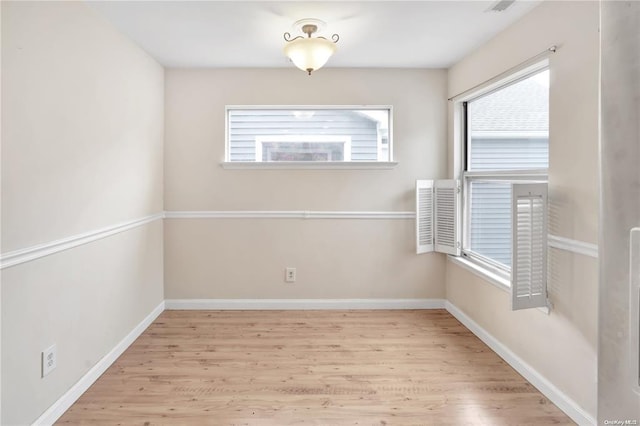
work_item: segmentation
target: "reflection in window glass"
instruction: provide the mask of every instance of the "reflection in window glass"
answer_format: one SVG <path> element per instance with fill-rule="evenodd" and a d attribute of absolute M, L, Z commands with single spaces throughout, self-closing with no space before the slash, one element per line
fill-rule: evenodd
<path fill-rule="evenodd" d="M 468 102 L 466 107 L 467 159 L 465 175 L 467 225 L 465 229 L 465 244 L 463 251 L 484 263 L 508 271 L 511 265 L 511 183 L 529 179 L 523 170 L 544 170 L 548 169 L 549 147 L 549 70 L 544 70 L 515 83 L 510 84 Z"/>
<path fill-rule="evenodd" d="M 492 170 L 536 169 L 548 168 L 549 125 L 549 71 L 547 70 L 468 103 L 468 130 L 469 134 L 468 167 L 469 171 Z"/>
<path fill-rule="evenodd" d="M 510 267 L 511 261 L 511 183 L 501 182 L 472 181 L 470 185 L 470 218 L 471 226 L 469 238 L 471 250 L 506 267 Z"/>
<path fill-rule="evenodd" d="M 337 161 L 391 161 L 390 138 L 390 108 L 362 109 L 330 108 L 245 108 L 227 107 L 227 114 L 227 161 L 260 162 L 304 161 L 316 162 Z"/>

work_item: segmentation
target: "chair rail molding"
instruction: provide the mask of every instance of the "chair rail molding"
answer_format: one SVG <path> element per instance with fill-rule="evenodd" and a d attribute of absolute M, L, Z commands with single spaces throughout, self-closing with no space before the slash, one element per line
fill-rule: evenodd
<path fill-rule="evenodd" d="M 237 219 L 256 218 L 261 219 L 274 218 L 297 219 L 415 219 L 415 212 L 401 211 L 298 211 L 254 211 L 244 210 L 242 211 L 165 211 L 165 218 L 170 219 L 181 219 L 220 218 L 224 219 L 231 218 Z"/>
<path fill-rule="evenodd" d="M 0 269 L 4 269 L 41 258 L 50 255 L 108 237 L 164 218 L 164 212 L 151 215 L 112 225 L 72 236 L 25 248 L 4 253 L 0 257 Z"/>
<path fill-rule="evenodd" d="M 555 235 L 549 234 L 548 237 L 548 246 L 554 248 L 569 251 L 577 254 L 581 254 L 589 257 L 598 258 L 598 245 Z"/>

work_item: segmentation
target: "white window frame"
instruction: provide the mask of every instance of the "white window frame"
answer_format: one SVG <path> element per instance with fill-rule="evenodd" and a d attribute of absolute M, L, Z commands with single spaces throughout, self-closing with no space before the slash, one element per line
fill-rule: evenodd
<path fill-rule="evenodd" d="M 347 136 L 327 135 L 328 136 L 316 135 L 271 135 L 269 136 L 257 136 L 255 141 L 256 157 L 256 162 L 262 162 L 264 143 L 285 142 L 314 143 L 342 143 L 343 157 L 345 162 L 351 161 L 351 137 Z"/>
<path fill-rule="evenodd" d="M 225 156 L 221 166 L 226 169 L 392 169 L 396 167 L 398 162 L 394 160 L 393 139 L 393 106 L 389 105 L 226 105 L 225 110 Z M 262 110 L 266 109 L 299 111 L 310 110 L 387 110 L 389 115 L 388 130 L 388 161 L 352 161 L 350 146 L 347 154 L 347 146 L 345 146 L 345 161 L 303 161 L 281 162 L 264 162 L 256 156 L 256 161 L 230 161 L 230 144 L 229 113 L 233 110 L 251 110 L 249 109 Z M 298 141 L 313 142 L 314 135 L 308 136 L 296 136 Z M 378 154 L 383 151 L 381 140 L 378 137 Z M 258 138 L 262 141 L 266 141 L 271 136 Z M 325 142 L 332 136 L 328 136 L 323 138 Z M 284 140 L 279 136 L 280 141 Z"/>
<path fill-rule="evenodd" d="M 467 123 L 465 104 L 528 78 L 549 68 L 549 61 L 546 59 L 533 64 L 529 64 L 498 80 L 489 80 L 486 84 L 478 86 L 471 91 L 465 92 L 453 98 L 454 128 L 454 176 L 462 181 L 462 239 L 461 260 L 456 263 L 468 263 L 467 267 L 480 276 L 506 290 L 510 289 L 511 270 L 499 263 L 470 250 L 470 187 L 472 181 L 498 181 L 507 183 L 548 181 L 548 169 L 477 171 L 467 171 L 468 157 L 467 149 L 470 137 L 466 129 Z"/>

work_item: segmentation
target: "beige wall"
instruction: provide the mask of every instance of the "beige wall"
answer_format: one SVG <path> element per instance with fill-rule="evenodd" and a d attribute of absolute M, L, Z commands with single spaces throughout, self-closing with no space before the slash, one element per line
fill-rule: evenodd
<path fill-rule="evenodd" d="M 199 298 L 279 299 L 292 298 L 298 299 L 381 298 L 444 298 L 444 267 L 442 255 L 415 255 L 413 220 L 364 220 L 358 219 L 328 220 L 280 219 L 196 219 L 176 220 L 165 220 L 166 299 Z M 295 284 L 284 283 L 284 268 L 289 266 L 297 267 L 297 279 Z"/>
<path fill-rule="evenodd" d="M 169 211 L 200 210 L 414 211 L 414 181 L 419 178 L 442 178 L 446 173 L 446 72 L 442 70 L 354 69 L 323 69 L 310 77 L 296 69 L 273 69 L 171 70 L 166 71 L 165 209 Z M 196 219 L 172 219 L 166 221 L 165 290 L 168 298 L 387 298 L 442 297 L 444 293 L 444 259 L 438 254 L 415 256 L 413 219 L 374 220 Z M 400 163 L 394 170 L 231 170 L 221 168 L 220 163 L 224 158 L 225 105 L 392 105 L 394 109 L 394 159 Z M 285 266 L 297 267 L 298 277 L 296 285 L 284 285 L 283 276 Z"/>
<path fill-rule="evenodd" d="M 598 98 L 599 7 L 598 2 L 565 2 L 547 1 L 449 70 L 449 96 L 455 95 L 512 67 L 553 45 L 558 45 L 559 51 L 550 57 L 550 169 L 549 173 L 550 207 L 550 233 L 564 237 L 591 243 L 597 243 L 598 195 Z M 550 300 L 555 306 L 549 317 L 536 310 L 524 312 L 509 312 L 508 293 L 467 272 L 451 262 L 447 262 L 447 298 L 480 325 L 545 377 L 595 418 L 596 408 L 597 296 L 597 259 L 553 249 L 549 251 L 550 273 Z M 453 164 L 453 137 L 449 136 L 449 163 Z"/>
<path fill-rule="evenodd" d="M 162 211 L 163 68 L 97 16 L 83 2 L 2 2 L 2 253 L 6 253 L 120 223 Z M 2 270 L 2 424 L 26 424 L 34 421 L 163 300 L 162 273 L 162 223 L 156 222 L 94 242 Z M 49 376 L 40 379 L 40 352 L 55 342 L 58 352 L 58 367 Z"/>
<path fill-rule="evenodd" d="M 6 252 L 162 211 L 162 194 L 159 179 L 162 175 L 162 151 L 157 145 L 162 142 L 163 92 L 163 68 L 86 7 L 72 2 L 3 2 L 2 40 L 3 70 L 2 152 L 3 158 L 2 218 L 5 223 L 2 238 L 2 251 Z"/>
<path fill-rule="evenodd" d="M 3 317 L 2 344 L 3 425 L 22 425 L 31 423 L 68 390 L 108 353 L 163 300 L 162 277 L 162 222 L 156 222 L 70 250 L 2 270 L 2 313 Z M 58 365 L 56 369 L 43 379 L 40 374 L 40 352 L 52 344 L 57 344 Z"/>

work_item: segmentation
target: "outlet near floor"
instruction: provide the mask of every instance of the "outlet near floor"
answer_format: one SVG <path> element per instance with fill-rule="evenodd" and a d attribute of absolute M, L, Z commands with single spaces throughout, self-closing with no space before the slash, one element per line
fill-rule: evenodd
<path fill-rule="evenodd" d="M 56 368 L 57 364 L 57 349 L 55 344 L 42 351 L 41 368 L 43 378 Z"/>
<path fill-rule="evenodd" d="M 291 267 L 287 267 L 285 270 L 285 282 L 292 283 L 296 281 L 296 268 Z"/>

